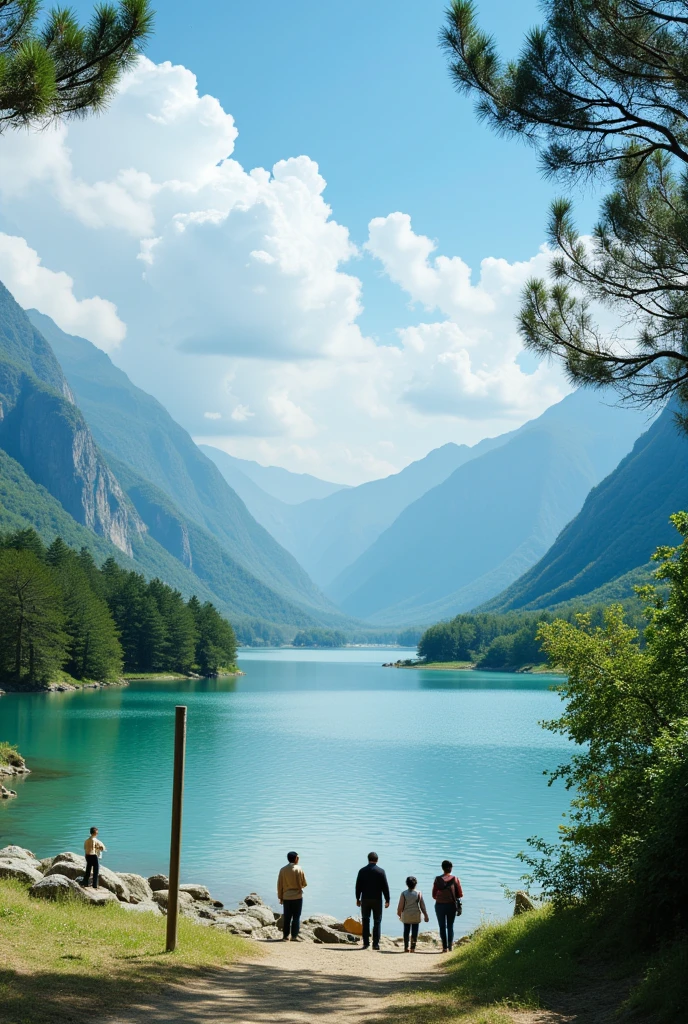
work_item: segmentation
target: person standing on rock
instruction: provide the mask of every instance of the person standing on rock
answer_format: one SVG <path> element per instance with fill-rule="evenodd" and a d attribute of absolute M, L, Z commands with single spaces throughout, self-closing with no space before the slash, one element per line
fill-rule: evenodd
<path fill-rule="evenodd" d="M 277 884 L 277 893 L 278 899 L 283 908 L 283 941 L 296 941 L 299 934 L 301 917 L 303 905 L 303 889 L 308 885 L 304 872 L 299 866 L 299 855 L 294 851 L 290 851 L 287 855 L 288 863 L 280 869 Z"/>
<path fill-rule="evenodd" d="M 416 890 L 417 880 L 413 875 L 406 878 L 407 889 L 401 893 L 397 910 L 397 914 L 403 924 L 404 934 L 404 951 L 409 953 L 409 937 L 410 939 L 410 953 L 415 952 L 421 916 L 428 923 L 429 919 L 422 893 Z"/>
<path fill-rule="evenodd" d="M 443 952 L 451 951 L 453 946 L 455 918 L 460 911 L 460 901 L 463 896 L 460 880 L 452 874 L 452 862 L 445 860 L 442 864 L 443 874 L 436 877 L 433 885 L 432 896 L 435 901 L 435 908 L 438 921 Z"/>
<path fill-rule="evenodd" d="M 89 836 L 86 840 L 84 844 L 86 867 L 84 878 L 82 883 L 83 887 L 88 887 L 90 877 L 92 872 L 93 881 L 91 886 L 95 889 L 98 889 L 99 875 L 99 860 L 100 856 L 106 849 L 104 845 L 98 838 L 98 827 L 91 827 Z"/>
<path fill-rule="evenodd" d="M 379 950 L 380 946 L 381 923 L 383 907 L 383 897 L 385 909 L 390 906 L 390 891 L 385 871 L 378 866 L 378 855 L 372 851 L 368 856 L 368 864 L 358 872 L 355 889 L 357 906 L 361 908 L 363 928 L 363 949 L 367 949 L 370 944 L 370 919 L 372 913 L 373 921 L 373 930 L 372 937 L 374 950 Z"/>

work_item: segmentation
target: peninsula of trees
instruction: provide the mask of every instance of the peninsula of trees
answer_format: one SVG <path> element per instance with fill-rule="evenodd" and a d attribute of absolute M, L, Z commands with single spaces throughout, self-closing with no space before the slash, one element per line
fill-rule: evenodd
<path fill-rule="evenodd" d="M 180 592 L 156 579 L 147 581 L 143 575 L 122 568 L 110 557 L 99 568 L 88 550 L 74 551 L 58 536 L 48 548 L 34 530 L 30 529 L 0 535 L 0 682 L 15 689 L 39 687 L 67 674 L 74 679 L 108 681 L 126 673 L 175 672 L 185 674 L 195 671 L 206 677 L 235 666 L 237 644 L 233 629 L 210 602 L 201 603 L 195 596 L 186 602 Z"/>

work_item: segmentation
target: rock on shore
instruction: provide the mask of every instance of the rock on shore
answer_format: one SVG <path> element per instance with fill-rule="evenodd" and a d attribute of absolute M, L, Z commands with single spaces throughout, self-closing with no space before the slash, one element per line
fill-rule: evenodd
<path fill-rule="evenodd" d="M 14 878 L 29 885 L 29 896 L 55 901 L 70 896 L 95 907 L 113 903 L 128 911 L 166 915 L 169 898 L 169 878 L 161 874 L 145 877 L 129 872 L 115 872 L 101 865 L 99 889 L 85 888 L 80 883 L 85 871 L 85 857 L 68 851 L 49 858 L 39 859 L 30 851 L 17 846 L 8 846 L 0 850 L 0 878 Z M 184 883 L 179 890 L 179 913 L 201 925 L 212 927 L 255 940 L 278 940 L 282 938 L 282 915 L 266 904 L 258 894 L 252 892 L 234 909 L 226 909 L 202 884 Z M 304 919 L 301 925 L 300 940 L 320 944 L 356 944 L 360 939 L 346 932 L 343 923 L 330 915 L 314 914 Z M 427 948 L 439 948 L 439 937 L 436 932 L 421 932 L 417 941 Z M 402 939 L 382 936 L 381 948 L 397 948 L 404 943 Z"/>

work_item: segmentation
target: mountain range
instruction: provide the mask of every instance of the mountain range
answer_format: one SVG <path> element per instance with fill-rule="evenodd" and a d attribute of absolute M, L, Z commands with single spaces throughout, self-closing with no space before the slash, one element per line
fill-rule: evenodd
<path fill-rule="evenodd" d="M 50 318 L 32 309 L 26 314 L 0 285 L 0 529 L 31 523 L 48 540 L 58 532 L 71 544 L 88 547 L 99 560 L 114 552 L 119 561 L 213 602 L 236 622 L 258 620 L 288 630 L 317 626 L 358 630 L 363 623 L 394 627 L 423 624 L 480 606 L 492 609 L 540 608 L 629 585 L 646 566 L 654 546 L 674 540 L 667 515 L 685 506 L 682 483 L 688 464 L 688 445 L 667 408 L 647 430 L 647 414 L 614 406 L 605 396 L 579 390 L 519 429 L 470 446 L 448 443 L 389 477 L 352 487 L 241 459 L 207 445 L 198 446 L 157 400 L 140 389 L 97 346 L 61 331 Z"/>
<path fill-rule="evenodd" d="M 342 571 L 366 551 L 408 505 L 449 476 L 457 467 L 506 442 L 510 435 L 506 434 L 497 438 L 484 440 L 472 447 L 450 443 L 432 451 L 422 459 L 411 463 L 398 473 L 354 487 L 339 490 L 322 499 L 289 505 L 257 492 L 255 485 L 248 487 L 237 478 L 235 468 L 229 466 L 222 452 L 205 450 L 212 457 L 228 480 L 241 495 L 252 513 L 304 567 L 315 582 L 326 590 Z"/>
<path fill-rule="evenodd" d="M 133 565 L 149 577 L 157 575 L 189 597 L 193 593 L 214 603 L 234 620 L 254 618 L 295 628 L 318 625 L 351 625 L 320 592 L 297 562 L 258 524 L 210 460 L 155 399 L 140 390 L 100 350 L 83 339 L 66 335 L 48 318 L 33 310 L 29 319 L 5 287 L 0 287 L 0 529 L 33 525 L 48 542 L 58 533 L 71 543 L 86 547 L 101 559 L 114 554 L 122 564 Z"/>
<path fill-rule="evenodd" d="M 591 487 L 607 475 L 631 447 L 646 422 L 644 413 L 610 406 L 594 392 L 577 391 L 506 438 L 502 444 L 457 468 L 446 480 L 409 505 L 361 558 L 347 568 L 326 591 L 344 611 L 375 623 L 424 623 L 472 609 L 504 589 L 543 556 L 567 522 L 580 510 Z"/>
<path fill-rule="evenodd" d="M 672 513 L 688 509 L 688 438 L 677 426 L 674 407 L 670 404 L 635 444 L 632 450 L 598 486 L 592 489 L 579 513 L 565 527 L 545 555 L 516 582 L 486 605 L 486 609 L 499 611 L 520 608 L 536 609 L 548 607 L 606 589 L 608 594 L 614 581 L 627 581 L 626 592 L 630 593 L 630 583 L 644 581 L 649 575 L 649 560 L 657 545 L 677 544 L 678 536 L 668 519 Z"/>

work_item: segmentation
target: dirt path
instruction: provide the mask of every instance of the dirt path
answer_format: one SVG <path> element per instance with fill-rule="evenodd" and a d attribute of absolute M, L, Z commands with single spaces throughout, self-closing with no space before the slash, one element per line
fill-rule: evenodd
<path fill-rule="evenodd" d="M 326 1020 L 331 1024 L 356 1024 L 361 1021 L 371 1022 L 383 1011 L 390 1000 L 407 986 L 411 988 L 440 979 L 438 968 L 443 956 L 435 951 L 408 954 L 395 950 L 376 952 L 354 947 L 268 942 L 260 944 L 265 955 L 259 959 L 241 962 L 230 968 L 214 971 L 203 980 L 171 989 L 149 1005 L 130 1008 L 113 1020 L 112 1024 L 234 1024 L 304 1024 Z"/>

